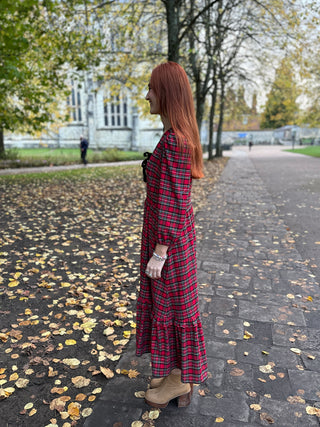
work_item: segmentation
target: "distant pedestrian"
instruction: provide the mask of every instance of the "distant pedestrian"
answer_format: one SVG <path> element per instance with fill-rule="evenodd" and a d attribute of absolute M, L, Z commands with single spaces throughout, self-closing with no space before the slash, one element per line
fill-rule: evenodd
<path fill-rule="evenodd" d="M 157 146 L 148 160 L 144 161 L 147 186 L 147 195 L 144 207 L 144 220 L 141 250 L 141 271 L 140 290 L 137 305 L 137 319 L 136 352 L 138 356 L 150 352 L 153 379 L 145 395 L 146 402 L 152 407 L 163 408 L 174 398 L 178 398 L 178 406 L 186 406 L 190 403 L 193 383 L 200 383 L 206 380 L 208 375 L 204 338 L 198 304 L 197 271 L 194 219 L 191 201 L 192 178 L 203 178 L 202 163 L 202 154 L 191 89 L 186 73 L 177 63 L 169 62 L 160 65 L 153 70 L 146 99 L 150 105 L 150 113 L 160 115 L 164 126 L 164 132 Z"/>
<path fill-rule="evenodd" d="M 84 136 L 82 134 L 80 137 L 80 145 L 81 155 L 81 159 L 84 165 L 86 165 L 88 163 L 86 159 L 87 150 L 89 145 L 89 144 L 86 138 L 82 137 Z"/>
<path fill-rule="evenodd" d="M 253 145 L 253 142 L 251 138 L 248 145 L 249 145 L 249 150 L 250 152 Z"/>

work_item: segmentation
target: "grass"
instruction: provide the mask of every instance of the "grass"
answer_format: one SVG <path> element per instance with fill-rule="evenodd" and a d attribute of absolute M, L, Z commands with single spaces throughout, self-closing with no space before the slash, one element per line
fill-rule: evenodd
<path fill-rule="evenodd" d="M 320 157 L 320 146 L 308 146 L 310 147 L 292 149 L 284 150 L 286 151 L 295 153 L 302 154 L 315 157 Z"/>
<path fill-rule="evenodd" d="M 142 180 L 142 171 L 140 166 L 136 165 L 126 165 L 122 166 L 89 168 L 85 168 L 70 170 L 31 173 L 12 175 L 8 175 L 0 176 L 0 184 L 17 184 L 53 181 L 57 183 L 60 183 L 67 180 L 78 182 L 86 181 L 86 182 L 98 179 L 108 179 L 117 178 L 120 176 L 124 177 L 141 176 Z"/>
<path fill-rule="evenodd" d="M 62 165 L 78 164 L 81 162 L 80 157 L 80 149 L 72 148 L 60 148 L 56 149 L 44 148 L 38 148 L 34 149 L 16 149 L 12 150 L 14 155 L 10 156 L 8 154 L 7 159 L 0 161 L 0 168 L 31 167 L 38 166 L 55 165 L 53 166 Z M 139 152 L 125 151 L 114 149 L 109 149 L 102 151 L 96 151 L 88 149 L 87 158 L 88 162 L 93 163 L 109 162 L 135 160 L 143 159 L 143 153 Z M 10 155 L 10 150 L 8 150 Z"/>

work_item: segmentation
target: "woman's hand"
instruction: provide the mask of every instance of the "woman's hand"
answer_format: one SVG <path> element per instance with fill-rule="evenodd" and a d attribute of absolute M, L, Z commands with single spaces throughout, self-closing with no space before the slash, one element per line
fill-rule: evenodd
<path fill-rule="evenodd" d="M 161 278 L 161 274 L 165 261 L 161 261 L 157 260 L 152 256 L 149 261 L 147 265 L 146 270 L 145 272 L 147 276 L 153 279 L 157 279 Z"/>
<path fill-rule="evenodd" d="M 155 257 L 153 256 L 152 256 L 149 261 L 147 265 L 146 270 L 145 272 L 147 276 L 153 279 L 157 279 L 161 278 L 161 274 L 163 266 L 164 266 L 165 260 L 161 261 Z M 168 246 L 157 244 L 155 249 L 155 253 L 159 255 L 161 257 L 166 257 L 167 249 L 168 251 Z"/>

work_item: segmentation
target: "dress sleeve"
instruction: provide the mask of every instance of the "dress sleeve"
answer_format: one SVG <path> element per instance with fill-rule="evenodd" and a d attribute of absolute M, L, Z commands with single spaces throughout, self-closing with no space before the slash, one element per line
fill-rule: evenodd
<path fill-rule="evenodd" d="M 162 153 L 159 188 L 158 211 L 158 231 L 157 242 L 162 245 L 171 246 L 181 233 L 184 227 L 186 219 L 186 211 L 191 202 L 190 200 L 191 184 L 191 167 L 190 156 L 186 148 L 181 150 L 176 141 L 175 135 L 171 133 L 164 141 L 164 145 Z"/>

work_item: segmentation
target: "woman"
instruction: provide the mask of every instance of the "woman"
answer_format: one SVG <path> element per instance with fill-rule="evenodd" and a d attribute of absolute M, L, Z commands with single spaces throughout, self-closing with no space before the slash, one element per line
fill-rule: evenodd
<path fill-rule="evenodd" d="M 153 70 L 146 99 L 150 102 L 150 114 L 160 114 L 164 127 L 164 134 L 148 161 L 146 166 L 147 194 L 145 205 L 141 250 L 141 275 L 140 290 L 137 305 L 137 321 L 136 354 L 139 356 L 150 351 L 153 377 L 145 398 L 147 403 L 154 407 L 165 408 L 170 400 L 178 397 L 178 406 L 187 406 L 190 402 L 192 391 L 192 384 L 205 381 L 207 377 L 207 362 L 202 327 L 199 314 L 196 269 L 196 254 L 194 220 L 191 202 L 191 179 L 203 177 L 202 153 L 195 114 L 191 88 L 186 74 L 181 66 L 171 61 L 158 66 Z"/>

